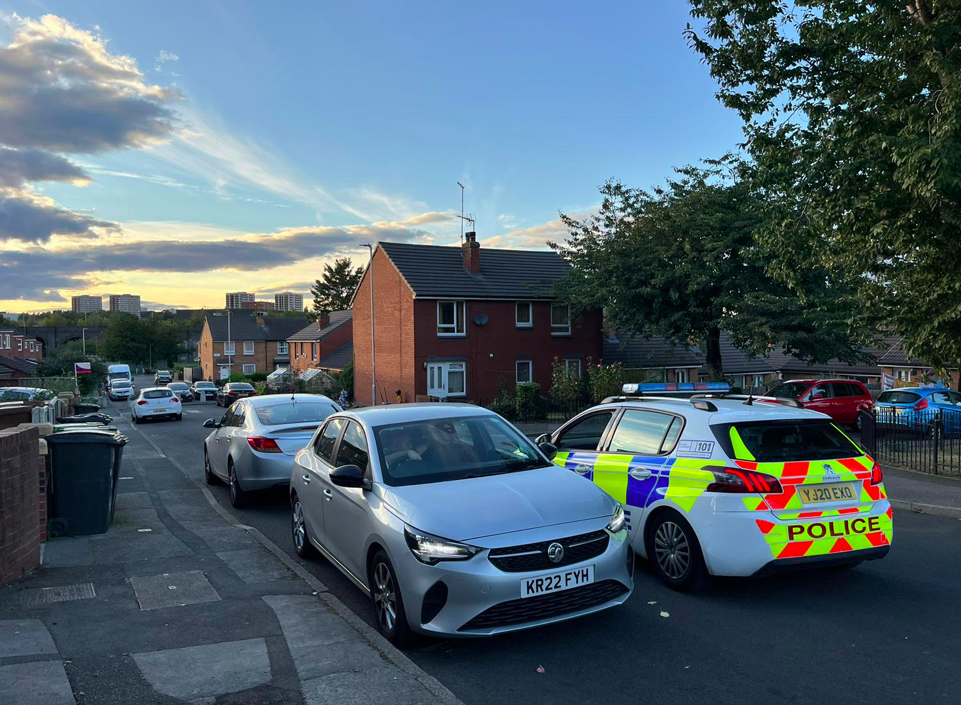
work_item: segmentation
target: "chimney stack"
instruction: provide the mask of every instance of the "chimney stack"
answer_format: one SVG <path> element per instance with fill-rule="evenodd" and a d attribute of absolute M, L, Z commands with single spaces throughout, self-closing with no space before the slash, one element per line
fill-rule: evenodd
<path fill-rule="evenodd" d="M 466 270 L 473 275 L 480 275 L 480 246 L 476 239 L 476 232 L 470 231 L 465 234 L 465 241 L 462 245 L 463 261 L 463 265 Z"/>
<path fill-rule="evenodd" d="M 256 316 L 256 323 L 261 326 L 265 325 L 266 320 L 263 314 L 259 312 Z"/>
<path fill-rule="evenodd" d="M 330 324 L 330 317 L 329 312 L 321 312 L 318 317 L 317 322 L 318 326 L 318 330 L 322 329 L 326 327 Z"/>

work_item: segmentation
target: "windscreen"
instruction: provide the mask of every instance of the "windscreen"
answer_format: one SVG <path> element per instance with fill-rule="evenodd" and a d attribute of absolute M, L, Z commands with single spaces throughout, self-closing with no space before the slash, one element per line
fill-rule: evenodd
<path fill-rule="evenodd" d="M 169 398 L 173 396 L 173 393 L 169 390 L 164 389 L 160 390 L 149 390 L 142 393 L 143 398 L 148 399 L 154 399 Z"/>
<path fill-rule="evenodd" d="M 877 399 L 877 403 L 900 404 L 912 404 L 918 402 L 921 397 L 916 393 L 900 391 L 887 391 L 880 394 Z"/>
<path fill-rule="evenodd" d="M 376 427 L 374 431 L 385 483 L 394 486 L 434 483 L 552 466 L 543 459 L 529 440 L 506 422 L 496 417 L 481 416 L 427 420 Z"/>
<path fill-rule="evenodd" d="M 109 380 L 120 379 L 128 379 L 130 375 L 128 372 L 111 372 L 107 375 Z"/>
<path fill-rule="evenodd" d="M 853 442 L 829 420 L 807 420 L 765 421 L 712 425 L 711 429 L 721 446 L 729 456 L 741 460 L 751 460 L 759 462 L 784 462 L 825 460 L 857 457 L 864 454 Z"/>
<path fill-rule="evenodd" d="M 255 410 L 259 421 L 262 425 L 269 426 L 286 424 L 309 423 L 317 425 L 329 416 L 339 410 L 329 403 L 312 401 L 287 401 L 282 403 L 275 403 L 264 406 L 257 406 Z"/>
<path fill-rule="evenodd" d="M 786 382 L 776 386 L 767 392 L 765 396 L 771 396 L 785 398 L 795 399 L 799 398 L 810 385 L 809 383 Z"/>
<path fill-rule="evenodd" d="M 249 384 L 243 383 L 235 383 L 230 385 L 229 386 L 229 390 L 236 391 L 248 391 L 253 390 L 253 386 Z"/>

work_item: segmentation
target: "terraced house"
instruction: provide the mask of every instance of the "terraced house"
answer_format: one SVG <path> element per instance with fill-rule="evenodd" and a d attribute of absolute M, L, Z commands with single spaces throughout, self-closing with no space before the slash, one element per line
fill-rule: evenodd
<path fill-rule="evenodd" d="M 198 348 L 198 352 L 204 380 L 226 379 L 233 372 L 249 375 L 259 373 L 269 374 L 279 367 L 288 367 L 290 360 L 288 338 L 306 326 L 308 322 L 305 317 L 287 317 L 255 315 L 233 315 L 229 316 L 223 315 L 209 315 L 205 318 Z"/>
<path fill-rule="evenodd" d="M 344 310 L 321 314 L 319 318 L 288 338 L 290 362 L 290 369 L 293 374 L 302 375 L 313 368 L 325 371 L 339 371 L 352 359 L 353 353 L 352 338 L 353 334 L 352 311 Z"/>

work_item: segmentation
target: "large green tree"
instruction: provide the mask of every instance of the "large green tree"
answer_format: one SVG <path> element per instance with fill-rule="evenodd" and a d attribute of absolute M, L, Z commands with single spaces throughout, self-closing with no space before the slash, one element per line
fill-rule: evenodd
<path fill-rule="evenodd" d="M 860 358 L 859 346 L 846 336 L 848 312 L 825 273 L 811 271 L 802 281 L 803 297 L 767 274 L 772 255 L 755 241 L 755 233 L 761 222 L 758 207 L 759 198 L 745 181 L 726 171 L 688 167 L 678 170 L 678 177 L 649 192 L 610 182 L 601 189 L 603 200 L 598 213 L 582 222 L 562 215 L 570 233 L 565 243 L 551 245 L 572 267 L 556 291 L 576 309 L 602 308 L 613 325 L 641 337 L 662 336 L 678 345 L 697 345 L 703 350 L 711 379 L 723 379 L 720 333 L 727 332 L 739 348 L 762 357 L 778 346 L 799 357 L 821 362 L 834 357 L 851 361 Z"/>
<path fill-rule="evenodd" d="M 311 288 L 311 292 L 314 296 L 313 309 L 318 312 L 329 312 L 349 308 L 352 296 L 363 274 L 363 268 L 353 268 L 351 258 L 337 258 L 333 265 L 325 264 L 322 279 L 318 279 Z"/>
<path fill-rule="evenodd" d="M 873 3 L 843 0 L 690 0 L 698 26 L 688 30 L 688 39 L 707 62 L 720 87 L 719 99 L 742 116 L 754 179 L 766 195 L 767 216 L 761 238 L 779 254 L 771 270 L 793 286 L 811 268 L 825 268 L 836 279 L 848 277 L 874 326 L 903 334 L 908 351 L 943 369 L 961 363 L 961 3 L 957 0 L 913 0 Z M 861 326 L 870 321 L 861 316 L 852 322 Z"/>

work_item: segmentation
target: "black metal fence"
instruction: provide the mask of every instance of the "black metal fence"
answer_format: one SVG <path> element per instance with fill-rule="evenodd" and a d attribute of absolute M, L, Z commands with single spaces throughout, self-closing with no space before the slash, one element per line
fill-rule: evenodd
<path fill-rule="evenodd" d="M 961 411 L 937 409 L 876 409 L 871 411 L 862 411 L 860 415 L 862 444 L 879 463 L 938 475 L 961 476 Z"/>
<path fill-rule="evenodd" d="M 594 405 L 594 402 L 582 401 L 560 402 L 549 397 L 533 397 L 529 398 L 506 396 L 493 399 L 471 399 L 470 403 L 492 410 L 510 421 L 517 423 L 543 423 L 560 424 Z"/>

